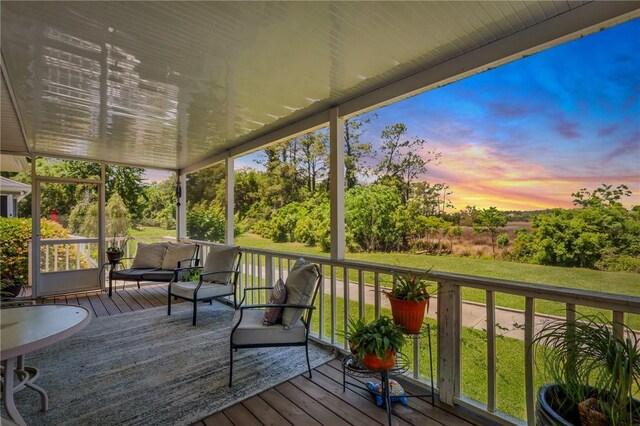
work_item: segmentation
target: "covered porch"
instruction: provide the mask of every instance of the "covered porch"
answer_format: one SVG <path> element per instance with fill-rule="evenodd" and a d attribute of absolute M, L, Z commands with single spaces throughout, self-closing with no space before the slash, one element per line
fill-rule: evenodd
<path fill-rule="evenodd" d="M 303 256 L 320 267 L 323 274 L 312 338 L 347 354 L 348 344 L 341 336 L 350 317 L 377 318 L 387 311 L 380 289 L 396 275 L 412 269 L 346 260 L 344 146 L 345 119 L 484 71 L 640 16 L 637 2 L 542 2 L 388 3 L 364 4 L 347 2 L 303 3 L 169 3 L 161 2 L 28 4 L 8 1 L 2 3 L 2 155 L 30 159 L 33 183 L 33 237 L 30 258 L 32 296 L 41 304 L 79 304 L 98 318 L 165 306 L 167 285 L 145 284 L 139 289 L 119 284 L 112 298 L 104 294 L 104 274 L 100 274 L 108 239 L 105 228 L 105 167 L 112 164 L 168 170 L 176 173 L 176 241 L 192 241 L 187 234 L 187 175 L 215 164 L 225 164 L 225 244 L 235 243 L 234 174 L 236 158 L 283 140 L 327 126 L 330 134 L 330 257 Z M 535 424 L 536 380 L 534 354 L 525 350 L 518 354 L 525 379 L 524 389 L 509 389 L 524 400 L 524 413 L 517 417 L 501 412 L 497 385 L 500 324 L 496 319 L 496 294 L 507 294 L 523 298 L 519 340 L 523 349 L 530 346 L 538 324 L 535 304 L 551 302 L 565 310 L 569 321 L 578 306 L 606 310 L 621 325 L 640 312 L 640 298 L 433 271 L 428 274 L 439 290 L 432 320 L 434 370 L 430 381 L 424 340 L 413 340 L 407 352 L 411 360 L 406 389 L 431 389 L 438 395 L 435 409 L 424 398 L 393 410 L 396 424 Z M 332 424 L 385 423 L 384 411 L 375 408 L 368 394 L 352 390 L 342 393 L 338 360 L 315 368 L 313 379 L 299 376 L 201 420 L 200 424 Z M 93 185 L 100 200 L 98 237 L 84 240 L 48 240 L 40 236 L 39 186 L 51 183 Z M 482 396 L 465 394 L 463 292 L 471 290 L 485 294 L 477 329 L 482 336 L 487 375 L 477 379 Z M 288 270 L 300 254 L 242 247 L 240 289 L 272 285 Z M 101 165 L 95 178 L 83 180 L 37 175 L 35 164 L 38 156 L 92 162 Z M 70 247 L 96 251 L 95 265 L 81 267 L 77 257 L 69 257 Z M 74 262 L 85 271 L 78 288 L 65 287 Z M 203 247 L 199 257 L 204 261 L 211 241 L 195 241 Z"/>

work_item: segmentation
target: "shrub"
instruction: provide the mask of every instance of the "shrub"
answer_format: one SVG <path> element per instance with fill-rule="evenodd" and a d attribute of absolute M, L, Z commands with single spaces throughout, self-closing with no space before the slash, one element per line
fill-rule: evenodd
<path fill-rule="evenodd" d="M 28 253 L 29 240 L 32 238 L 32 223 L 30 218 L 6 218 L 0 217 L 0 272 L 3 277 L 9 277 L 26 283 L 28 279 L 29 260 Z M 44 219 L 41 219 L 41 236 L 43 239 L 54 238 L 68 238 L 70 234 L 61 224 Z M 77 250 L 75 246 L 59 246 L 58 251 L 61 264 L 59 265 L 60 269 L 64 269 L 63 263 L 66 254 L 65 250 L 69 250 L 70 261 L 75 265 L 77 257 Z"/>
<path fill-rule="evenodd" d="M 640 258 L 624 255 L 606 254 L 594 265 L 600 270 L 633 272 L 640 273 Z"/>
<path fill-rule="evenodd" d="M 509 236 L 509 235 L 505 233 L 500 233 L 502 234 L 499 234 L 496 240 L 496 243 L 499 248 L 504 248 L 508 246 L 510 241 Z"/>

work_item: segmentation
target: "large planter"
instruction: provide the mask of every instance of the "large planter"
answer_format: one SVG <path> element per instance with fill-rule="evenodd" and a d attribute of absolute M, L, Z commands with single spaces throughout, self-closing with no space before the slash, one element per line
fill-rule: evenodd
<path fill-rule="evenodd" d="M 543 385 L 540 389 L 538 395 L 536 411 L 536 426 L 568 426 L 585 425 L 594 426 L 596 424 L 592 418 L 591 423 L 585 423 L 581 420 L 580 411 L 577 405 L 565 403 L 565 395 L 560 386 L 556 383 Z M 633 398 L 632 403 L 636 410 L 640 410 L 640 400 Z M 597 391 L 594 390 L 593 396 L 597 396 Z"/>
<path fill-rule="evenodd" d="M 362 363 L 371 370 L 376 371 L 383 371 L 391 369 L 395 366 L 396 358 L 396 353 L 389 349 L 386 354 L 386 359 L 381 358 L 372 353 L 365 354 L 363 358 Z"/>
<path fill-rule="evenodd" d="M 402 326 L 405 332 L 414 334 L 419 332 L 423 324 L 425 311 L 429 301 L 428 299 L 417 301 L 409 301 L 395 298 L 388 296 L 391 306 L 393 321 L 398 325 Z"/>

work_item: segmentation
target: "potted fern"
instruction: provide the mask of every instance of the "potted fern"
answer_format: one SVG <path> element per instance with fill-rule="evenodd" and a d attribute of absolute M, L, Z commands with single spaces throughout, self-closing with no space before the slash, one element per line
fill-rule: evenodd
<path fill-rule="evenodd" d="M 424 319 L 425 312 L 428 308 L 430 296 L 428 289 L 427 273 L 421 274 L 407 273 L 407 274 L 397 274 L 391 291 L 384 291 L 390 301 L 393 319 L 395 323 L 402 327 L 406 333 L 414 334 L 419 332 L 422 326 Z"/>
<path fill-rule="evenodd" d="M 396 353 L 401 350 L 405 342 L 405 338 L 402 328 L 395 324 L 390 317 L 383 316 L 367 324 L 361 320 L 350 322 L 350 326 L 347 334 L 352 350 L 360 361 L 368 368 L 375 371 L 381 371 L 390 369 L 394 367 L 396 360 Z"/>
<path fill-rule="evenodd" d="M 575 322 L 553 321 L 546 322 L 533 340 L 540 349 L 538 361 L 543 360 L 540 366 L 555 383 L 545 385 L 539 390 L 537 413 L 539 425 L 583 425 L 592 426 L 640 424 L 640 401 L 634 398 L 640 388 L 640 343 L 635 332 L 624 325 L 621 333 L 614 332 L 614 322 L 603 315 L 580 316 Z"/>

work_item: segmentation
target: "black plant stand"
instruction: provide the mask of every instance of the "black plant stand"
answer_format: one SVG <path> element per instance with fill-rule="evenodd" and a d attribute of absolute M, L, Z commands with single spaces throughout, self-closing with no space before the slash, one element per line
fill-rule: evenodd
<path fill-rule="evenodd" d="M 382 386 L 382 393 L 380 394 L 383 398 L 387 416 L 388 424 L 391 425 L 391 400 L 389 380 L 391 376 L 400 376 L 406 373 L 409 369 L 410 361 L 404 354 L 398 353 L 396 356 L 396 363 L 394 367 L 388 370 L 382 370 L 378 371 L 370 369 L 361 363 L 351 355 L 346 356 L 342 361 L 343 383 L 343 393 L 346 389 L 347 385 L 357 388 L 362 388 L 369 390 L 367 387 L 347 380 L 347 376 L 364 378 L 371 377 L 375 378 L 380 377 Z M 426 335 L 428 341 L 428 345 L 430 376 L 431 382 L 433 387 L 433 369 L 432 350 L 430 330 L 430 325 L 426 324 L 418 333 L 406 335 L 412 339 L 419 339 Z M 434 404 L 434 391 L 424 394 L 408 394 L 404 395 L 409 398 L 414 397 L 430 397 L 432 407 Z"/>

